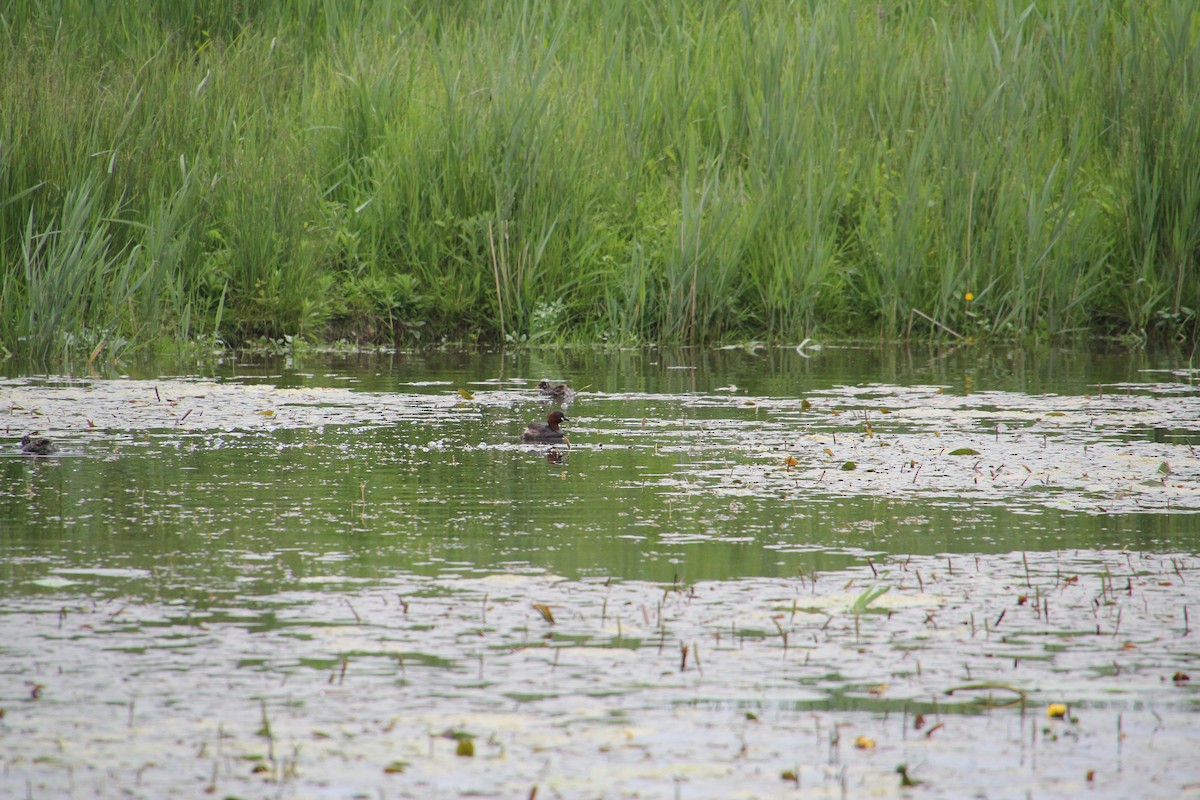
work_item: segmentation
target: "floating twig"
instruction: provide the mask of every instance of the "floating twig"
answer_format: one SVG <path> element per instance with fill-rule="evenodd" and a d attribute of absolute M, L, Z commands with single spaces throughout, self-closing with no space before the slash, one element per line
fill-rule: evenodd
<path fill-rule="evenodd" d="M 997 690 L 1011 692 L 1017 695 L 1010 701 L 999 703 L 992 703 L 989 696 L 988 706 L 1003 707 L 1025 702 L 1028 696 L 1027 692 L 1015 686 L 999 682 L 980 682 L 951 687 L 944 691 L 944 695 L 951 696 L 958 692 L 969 692 Z"/>

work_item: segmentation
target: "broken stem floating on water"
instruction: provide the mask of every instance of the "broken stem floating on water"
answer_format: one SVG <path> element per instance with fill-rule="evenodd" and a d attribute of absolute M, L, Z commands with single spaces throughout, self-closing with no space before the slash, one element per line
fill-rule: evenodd
<path fill-rule="evenodd" d="M 989 702 L 988 706 L 1003 707 L 1026 702 L 1028 695 L 1026 691 L 1012 685 L 999 682 L 979 682 L 950 687 L 944 691 L 944 695 L 951 696 L 958 692 L 967 692 L 1000 690 L 1014 693 L 1016 697 L 1005 703 L 996 704 Z"/>

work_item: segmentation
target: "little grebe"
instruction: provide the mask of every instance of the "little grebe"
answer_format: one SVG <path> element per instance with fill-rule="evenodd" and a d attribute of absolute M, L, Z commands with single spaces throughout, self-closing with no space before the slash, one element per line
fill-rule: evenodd
<path fill-rule="evenodd" d="M 555 384 L 552 385 L 548 380 L 543 379 L 538 385 L 539 394 L 544 397 L 560 403 L 568 403 L 575 397 L 575 392 L 568 387 L 565 383 Z"/>
<path fill-rule="evenodd" d="M 49 438 L 37 437 L 32 434 L 25 434 L 21 440 L 21 452 L 25 454 L 42 456 L 51 454 L 56 452 L 57 448 Z"/>
<path fill-rule="evenodd" d="M 545 423 L 538 422 L 530 423 L 522 434 L 522 440 L 526 442 L 565 442 L 565 433 L 559 429 L 560 423 L 569 420 L 562 412 L 556 410 L 549 414 Z"/>

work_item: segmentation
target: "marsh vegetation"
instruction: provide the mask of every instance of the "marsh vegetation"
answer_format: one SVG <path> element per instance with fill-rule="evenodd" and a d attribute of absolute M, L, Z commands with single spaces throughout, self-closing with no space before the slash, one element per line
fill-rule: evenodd
<path fill-rule="evenodd" d="M 975 3 L 929 0 L 885 4 L 508 2 L 463 5 L 416 2 L 35 2 L 0 2 L 0 347 L 36 358 L 115 352 L 173 342 L 241 343 L 261 337 L 408 343 L 449 339 L 510 342 L 799 341 L 809 336 L 1054 337 L 1081 331 L 1166 339 L 1195 332 L 1200 244 L 1200 28 L 1193 2 Z"/>

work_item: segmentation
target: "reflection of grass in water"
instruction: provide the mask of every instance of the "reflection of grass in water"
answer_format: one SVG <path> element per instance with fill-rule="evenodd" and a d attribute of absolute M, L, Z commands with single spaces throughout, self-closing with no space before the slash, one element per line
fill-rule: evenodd
<path fill-rule="evenodd" d="M 594 470 L 587 480 L 564 483 L 560 502 L 502 506 L 543 478 L 540 460 L 525 462 L 497 444 L 512 438 L 511 419 L 525 417 L 519 393 L 477 388 L 477 405 L 489 415 L 483 422 L 456 410 L 452 381 L 425 394 L 369 393 L 334 387 L 278 388 L 258 378 L 252 385 L 180 380 L 5 384 L 5 400 L 75 428 L 75 450 L 112 451 L 125 481 L 143 492 L 111 508 L 98 492 L 66 513 L 112 515 L 126 506 L 137 515 L 171 507 L 180 520 L 215 519 L 251 544 L 258 538 L 248 516 L 266 486 L 276 500 L 265 507 L 273 535 L 308 539 L 351 522 L 368 533 L 410 536 L 430 553 L 484 564 L 523 558 L 569 574 L 611 568 L 631 577 L 654 575 L 668 581 L 677 569 L 669 560 L 686 549 L 688 577 L 722 575 L 769 565 L 777 574 L 846 564 L 861 547 L 916 553 L 963 549 L 1020 550 L 1067 533 L 1070 545 L 1108 544 L 1125 538 L 1130 523 L 1117 517 L 1092 522 L 1056 511 L 1070 503 L 1073 512 L 1171 503 L 1174 510 L 1199 503 L 1196 465 L 1183 443 L 1149 441 L 1149 424 L 1176 421 L 1183 430 L 1200 409 L 1196 398 L 1169 394 L 1127 397 L 1114 394 L 1088 400 L 997 392 L 964 397 L 936 395 L 927 387 L 871 387 L 870 392 L 823 391 L 814 411 L 798 400 L 770 400 L 767 411 L 751 412 L 725 398 L 679 396 L 654 407 L 652 428 L 613 431 L 612 420 L 641 420 L 649 403 L 644 399 L 585 398 L 588 414 L 576 466 Z M 48 513 L 49 487 L 30 503 L 10 502 L 12 528 Z M 113 467 L 91 459 L 76 459 L 75 479 L 109 481 Z M 1167 540 L 1184 519 L 1143 515 L 1143 531 Z M 873 418 L 874 438 L 861 438 L 861 413 L 885 401 L 892 414 Z M 408 567 L 421 548 L 385 548 L 380 558 Z M 939 448 L 966 441 L 984 455 L 953 458 Z M 100 428 L 83 431 L 84 417 L 137 431 L 135 436 Z M 28 412 L 6 406 L 4 417 L 12 427 L 28 424 Z M 491 526 L 518 523 L 535 533 L 490 535 Z M 856 472 L 818 472 L 849 457 L 859 460 Z M 215 491 L 184 491 L 201 474 Z M 780 466 L 780 453 L 791 451 L 798 463 L 788 471 Z M 621 502 L 614 520 L 591 511 Z M 1051 416 L 1052 409 L 1087 403 L 1085 410 Z M 336 538 L 320 536 L 320 551 L 336 549 Z M 652 546 L 634 537 L 660 527 Z M 308 533 L 289 528 L 299 516 L 309 520 Z M 355 553 L 373 540 L 362 536 L 353 542 Z M 875 498 L 886 498 L 888 513 L 880 514 Z M 842 611 L 856 599 L 850 595 L 837 603 Z M 629 539 L 613 537 L 613 521 Z M 357 561 L 365 573 L 380 566 Z"/>

